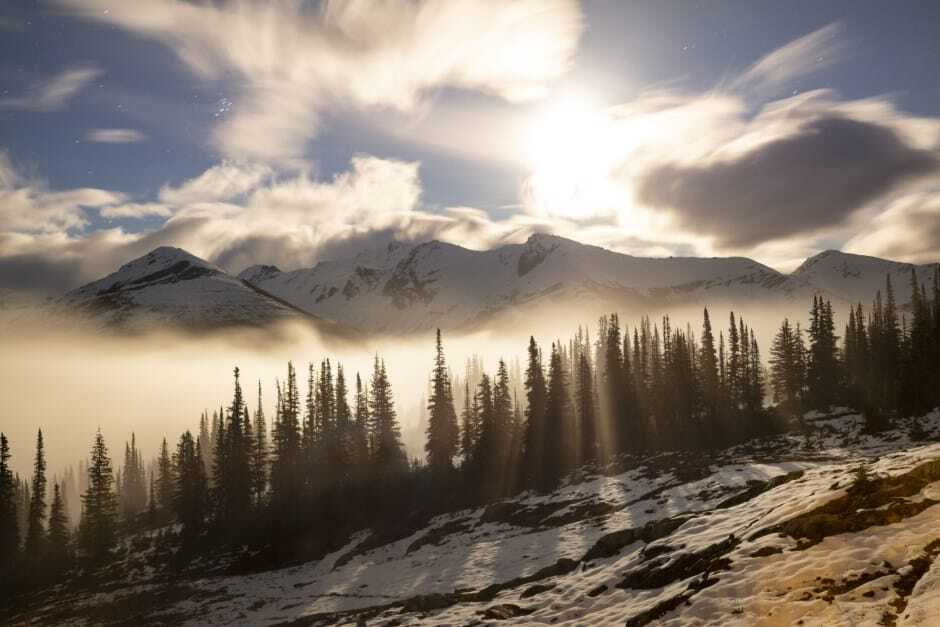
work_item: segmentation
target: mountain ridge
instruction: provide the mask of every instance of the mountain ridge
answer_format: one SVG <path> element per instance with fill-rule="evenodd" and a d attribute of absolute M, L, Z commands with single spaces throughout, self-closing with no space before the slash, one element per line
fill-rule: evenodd
<path fill-rule="evenodd" d="M 311 315 L 249 283 L 233 277 L 220 268 L 180 248 L 163 246 L 126 263 L 109 275 L 68 292 L 53 304 L 60 311 L 77 312 L 83 317 L 103 326 L 135 327 L 149 323 L 169 323 L 186 327 L 243 326 L 263 326 L 277 321 Z"/>
<path fill-rule="evenodd" d="M 869 303 L 890 274 L 899 304 L 910 300 L 909 272 L 914 268 L 921 283 L 932 285 L 934 264 L 916 265 L 828 249 L 806 259 L 794 272 L 786 274 L 746 257 L 636 257 L 554 235 L 534 234 L 523 243 L 513 243 L 486 250 L 476 250 L 437 240 L 412 243 L 396 241 L 335 259 L 323 260 L 311 267 L 284 271 L 274 265 L 257 264 L 244 269 L 236 276 L 180 248 L 160 247 L 121 266 L 116 272 L 67 293 L 57 303 L 121 325 L 138 317 L 193 325 L 218 323 L 264 325 L 276 320 L 306 316 L 363 331 L 402 334 L 426 331 L 435 327 L 469 330 L 566 310 L 586 314 L 615 310 L 651 311 L 670 306 L 760 303 L 802 307 L 816 293 L 843 304 Z"/>

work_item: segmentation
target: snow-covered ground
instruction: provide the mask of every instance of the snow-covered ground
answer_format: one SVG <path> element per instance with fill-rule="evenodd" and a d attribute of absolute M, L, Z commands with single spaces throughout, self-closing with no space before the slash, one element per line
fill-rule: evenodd
<path fill-rule="evenodd" d="M 197 624 L 274 624 L 467 625 L 471 624 L 862 625 L 937 625 L 940 608 L 940 510 L 940 452 L 940 410 L 922 420 L 928 438 L 912 443 L 904 426 L 874 437 L 861 434 L 862 418 L 851 413 L 811 417 L 813 436 L 786 436 L 710 454 L 663 454 L 613 476 L 577 475 L 551 495 L 526 494 L 486 507 L 443 515 L 410 536 L 369 550 L 356 551 L 370 533 L 358 532 L 347 545 L 320 560 L 285 569 L 249 575 L 176 578 L 142 565 L 105 591 L 91 596 L 62 591 L 12 621 L 43 623 L 99 622 L 123 608 L 136 613 L 138 622 L 164 621 Z M 861 465 L 872 479 L 862 498 L 854 486 Z"/>

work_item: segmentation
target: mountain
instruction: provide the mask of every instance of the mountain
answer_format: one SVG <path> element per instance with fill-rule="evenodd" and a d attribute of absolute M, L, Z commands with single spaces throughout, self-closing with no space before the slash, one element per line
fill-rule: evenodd
<path fill-rule="evenodd" d="M 828 250 L 807 259 L 790 275 L 804 282 L 831 293 L 836 297 L 849 303 L 861 302 L 867 310 L 879 289 L 885 297 L 886 277 L 890 276 L 897 303 L 909 303 L 912 295 L 911 272 L 914 268 L 919 283 L 927 287 L 929 298 L 932 291 L 934 272 L 938 264 L 916 265 L 867 256 Z"/>
<path fill-rule="evenodd" d="M 555 236 L 537 234 L 526 241 L 480 252 L 438 241 L 416 244 L 393 243 L 378 250 L 366 251 L 350 258 L 321 262 L 312 268 L 283 272 L 273 266 L 251 266 L 238 275 L 241 279 L 307 311 L 328 319 L 340 320 L 364 330 L 399 333 L 421 331 L 436 327 L 469 329 L 504 319 L 524 320 L 534 313 L 558 312 L 569 306 L 582 315 L 618 309 L 654 310 L 664 304 L 707 303 L 783 299 L 812 293 L 805 284 L 747 258 L 642 258 L 618 253 Z"/>
<path fill-rule="evenodd" d="M 919 282 L 932 287 L 934 265 L 920 266 L 829 250 L 808 259 L 789 276 L 748 258 L 635 257 L 551 235 L 535 234 L 525 242 L 479 251 L 437 241 L 418 243 L 395 242 L 345 258 L 321 262 L 314 266 L 285 272 L 272 265 L 249 266 L 236 277 L 180 249 L 163 247 L 125 265 L 113 274 L 68 293 L 56 305 L 81 312 L 105 324 L 127 325 L 145 321 L 178 323 L 184 326 L 259 325 L 286 318 L 316 318 L 322 323 L 369 333 L 408 334 L 439 328 L 467 330 L 515 325 L 531 328 L 565 319 L 588 322 L 601 313 L 620 310 L 634 319 L 643 314 L 657 315 L 680 308 L 725 308 L 753 315 L 768 311 L 777 316 L 805 317 L 812 294 L 821 293 L 841 309 L 860 301 L 867 306 L 890 274 L 899 305 L 910 301 L 910 271 L 915 268 Z"/>
<path fill-rule="evenodd" d="M 886 432 L 867 434 L 860 414 L 808 416 L 814 445 L 797 433 L 703 454 L 671 453 L 633 461 L 605 476 L 584 467 L 550 494 L 523 493 L 487 506 L 445 513 L 428 521 L 401 516 L 401 525 L 357 532 L 331 552 L 317 559 L 257 572 L 242 566 L 245 550 L 178 566 L 172 530 L 143 532 L 105 568 L 73 574 L 51 593 L 27 595 L 2 622 L 19 626 L 126 622 L 131 611 L 136 623 L 280 625 L 667 625 L 671 626 L 876 625 L 936 626 L 940 605 L 940 547 L 937 524 L 940 519 L 940 411 L 920 419 L 928 438 L 912 442 L 906 423 Z M 90 574 L 97 587 L 89 594 Z"/>
<path fill-rule="evenodd" d="M 231 275 L 219 268 L 179 248 L 161 247 L 126 264 L 110 275 L 69 292 L 56 303 L 56 309 L 79 313 L 98 324 L 124 327 L 167 322 L 186 327 L 198 327 L 241 325 L 263 325 L 280 320 L 310 316 L 294 307 Z"/>

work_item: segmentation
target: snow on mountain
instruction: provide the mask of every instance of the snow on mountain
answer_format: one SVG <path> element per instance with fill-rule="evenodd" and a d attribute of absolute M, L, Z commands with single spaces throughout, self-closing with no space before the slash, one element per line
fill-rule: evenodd
<path fill-rule="evenodd" d="M 931 439 L 912 443 L 905 426 L 877 435 L 865 435 L 859 414 L 812 416 L 809 435 L 787 435 L 706 454 L 670 453 L 631 462 L 609 474 L 577 473 L 551 495 L 527 493 L 484 507 L 444 514 L 393 537 L 364 530 L 351 536 L 345 546 L 315 561 L 253 574 L 224 574 L 226 563 L 194 565 L 184 572 L 177 561 L 160 566 L 154 554 L 170 554 L 155 535 L 133 539 L 123 561 L 90 578 L 88 573 L 50 594 L 35 595 L 12 624 L 83 624 L 126 619 L 130 611 L 140 623 L 280 625 L 468 625 L 472 624 L 641 625 L 935 625 L 940 599 L 940 543 L 937 539 L 940 522 L 940 411 L 920 421 Z M 858 482 L 860 466 L 868 470 L 869 481 Z M 89 590 L 88 581 L 104 582 Z"/>
<path fill-rule="evenodd" d="M 147 323 L 166 322 L 186 326 L 241 325 L 261 325 L 277 320 L 303 315 L 301 312 L 213 265 L 179 248 L 161 247 L 124 265 L 114 273 L 70 292 L 56 303 L 58 309 L 77 311 L 96 322 L 105 325 L 134 326 Z"/>
<path fill-rule="evenodd" d="M 177 248 L 160 248 L 121 267 L 116 273 L 67 294 L 59 303 L 84 312 L 105 323 L 126 323 L 144 320 L 197 324 L 259 324 L 289 316 L 307 315 L 365 332 L 410 333 L 440 328 L 469 330 L 511 322 L 533 323 L 538 316 L 553 318 L 573 314 L 582 322 L 608 311 L 629 312 L 632 317 L 685 305 L 733 308 L 770 307 L 779 314 L 803 316 L 813 293 L 823 293 L 841 308 L 856 302 L 870 303 L 890 273 L 899 305 L 910 301 L 910 270 L 916 268 L 919 282 L 932 287 L 934 265 L 918 266 L 829 250 L 808 259 L 789 276 L 747 258 L 635 257 L 551 235 L 536 234 L 523 243 L 479 251 L 437 241 L 414 244 L 396 242 L 343 259 L 322 261 L 313 267 L 284 272 L 272 265 L 253 265 L 234 278 L 217 267 Z"/>
<path fill-rule="evenodd" d="M 312 268 L 283 272 L 272 266 L 254 266 L 243 271 L 239 277 L 309 312 L 371 331 L 407 332 L 428 330 L 437 326 L 445 328 L 471 327 L 505 313 L 521 314 L 543 306 L 577 305 L 581 310 L 609 310 L 632 305 L 647 306 L 660 303 L 709 303 L 716 300 L 783 298 L 807 291 L 804 285 L 770 268 L 747 258 L 644 258 L 621 254 L 552 235 L 532 235 L 525 244 L 513 244 L 482 252 L 436 241 L 418 244 L 393 243 L 382 249 L 363 252 L 351 258 L 321 262 Z"/>
<path fill-rule="evenodd" d="M 897 303 L 901 304 L 910 302 L 912 293 L 911 282 L 911 270 L 915 269 L 918 282 L 927 287 L 929 295 L 932 289 L 934 270 L 938 264 L 916 265 L 867 256 L 828 250 L 807 259 L 791 276 L 810 284 L 850 303 L 861 303 L 868 309 L 879 289 L 884 299 L 886 287 L 886 277 L 890 275 Z"/>

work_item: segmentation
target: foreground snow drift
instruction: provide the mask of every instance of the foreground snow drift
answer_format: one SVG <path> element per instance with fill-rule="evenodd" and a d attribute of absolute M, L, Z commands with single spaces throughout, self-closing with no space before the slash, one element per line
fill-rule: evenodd
<path fill-rule="evenodd" d="M 141 621 L 190 622 L 194 624 L 386 624 L 405 625 L 548 624 L 787 625 L 876 624 L 931 625 L 940 612 L 940 507 L 940 443 L 910 441 L 904 427 L 875 437 L 862 435 L 860 416 L 816 417 L 812 436 L 789 436 L 708 455 L 674 454 L 657 456 L 617 476 L 577 476 L 551 495 L 527 494 L 482 508 L 440 516 L 415 534 L 369 550 L 368 530 L 355 535 L 345 547 L 315 562 L 261 574 L 187 579 L 142 566 L 101 594 L 70 596 L 66 589 L 16 621 L 95 623 L 128 614 Z M 922 421 L 929 435 L 940 436 L 940 411 Z M 859 479 L 859 466 L 867 468 L 868 478 Z"/>

